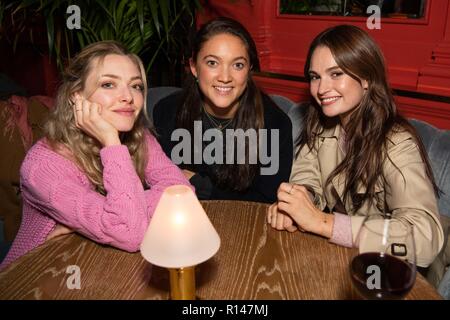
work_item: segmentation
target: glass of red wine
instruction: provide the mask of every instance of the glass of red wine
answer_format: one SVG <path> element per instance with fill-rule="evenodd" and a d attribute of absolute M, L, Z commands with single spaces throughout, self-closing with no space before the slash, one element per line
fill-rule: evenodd
<path fill-rule="evenodd" d="M 394 300 L 403 299 L 412 288 L 414 284 L 416 276 L 416 255 L 413 230 L 413 226 L 406 221 L 394 218 L 389 215 L 380 215 L 376 214 L 366 217 L 359 231 L 357 238 L 357 244 L 359 248 L 359 254 L 354 257 L 350 265 L 350 273 L 353 284 L 360 294 L 366 299 L 381 300 Z"/>

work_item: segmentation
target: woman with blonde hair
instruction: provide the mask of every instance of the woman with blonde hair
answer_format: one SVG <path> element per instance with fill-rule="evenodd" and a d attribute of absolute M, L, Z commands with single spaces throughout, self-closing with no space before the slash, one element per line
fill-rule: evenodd
<path fill-rule="evenodd" d="M 104 41 L 87 46 L 71 61 L 63 76 L 63 82 L 59 89 L 55 108 L 45 127 L 45 138 L 37 142 L 29 151 L 21 167 L 21 188 L 23 200 L 23 213 L 21 227 L 1 268 L 46 241 L 58 235 L 74 231 L 102 244 L 107 244 L 130 252 L 137 251 L 161 194 L 166 187 L 176 184 L 190 185 L 182 173 L 165 155 L 155 138 L 145 127 L 142 110 L 145 106 L 147 87 L 145 72 L 141 61 L 137 56 L 128 52 L 121 44 L 111 41 Z"/>

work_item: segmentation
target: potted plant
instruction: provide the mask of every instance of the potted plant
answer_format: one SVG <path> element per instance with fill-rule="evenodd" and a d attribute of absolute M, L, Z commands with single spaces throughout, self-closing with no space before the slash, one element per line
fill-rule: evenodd
<path fill-rule="evenodd" d="M 7 4 L 0 3 L 0 39 L 3 37 L 15 47 L 19 39 L 26 39 L 34 44 L 40 35 L 38 29 L 45 33 L 47 49 L 50 56 L 55 58 L 57 65 L 61 68 L 67 60 L 71 58 L 75 52 L 86 45 L 101 40 L 116 40 L 122 42 L 132 52 L 142 57 L 148 72 L 157 60 L 166 59 L 169 65 L 177 64 L 177 59 L 182 59 L 182 50 L 185 46 L 186 34 L 194 25 L 194 18 L 195 10 L 201 7 L 199 1 L 179 0 L 121 0 L 117 1 L 99 0 L 72 1 L 68 0 L 24 0 L 20 1 L 12 1 Z M 76 5 L 80 13 L 80 29 L 71 29 L 67 27 L 67 19 L 71 16 L 67 7 Z"/>

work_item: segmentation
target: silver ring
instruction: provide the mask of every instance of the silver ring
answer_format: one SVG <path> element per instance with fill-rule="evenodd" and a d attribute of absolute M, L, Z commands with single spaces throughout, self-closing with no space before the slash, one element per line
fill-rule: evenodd
<path fill-rule="evenodd" d="M 288 193 L 291 194 L 292 191 L 294 187 L 294 185 L 292 185 L 291 188 Z"/>

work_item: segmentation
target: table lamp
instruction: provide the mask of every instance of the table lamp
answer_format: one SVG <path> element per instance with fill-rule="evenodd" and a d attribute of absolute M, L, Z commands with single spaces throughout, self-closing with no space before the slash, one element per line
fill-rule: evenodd
<path fill-rule="evenodd" d="M 141 255 L 152 264 L 169 269 L 170 277 L 170 295 L 172 300 L 195 300 L 195 266 L 211 258 L 218 251 L 220 244 L 220 238 L 210 221 L 193 191 L 186 185 L 175 185 L 165 189 L 156 208 L 141 245 Z"/>

